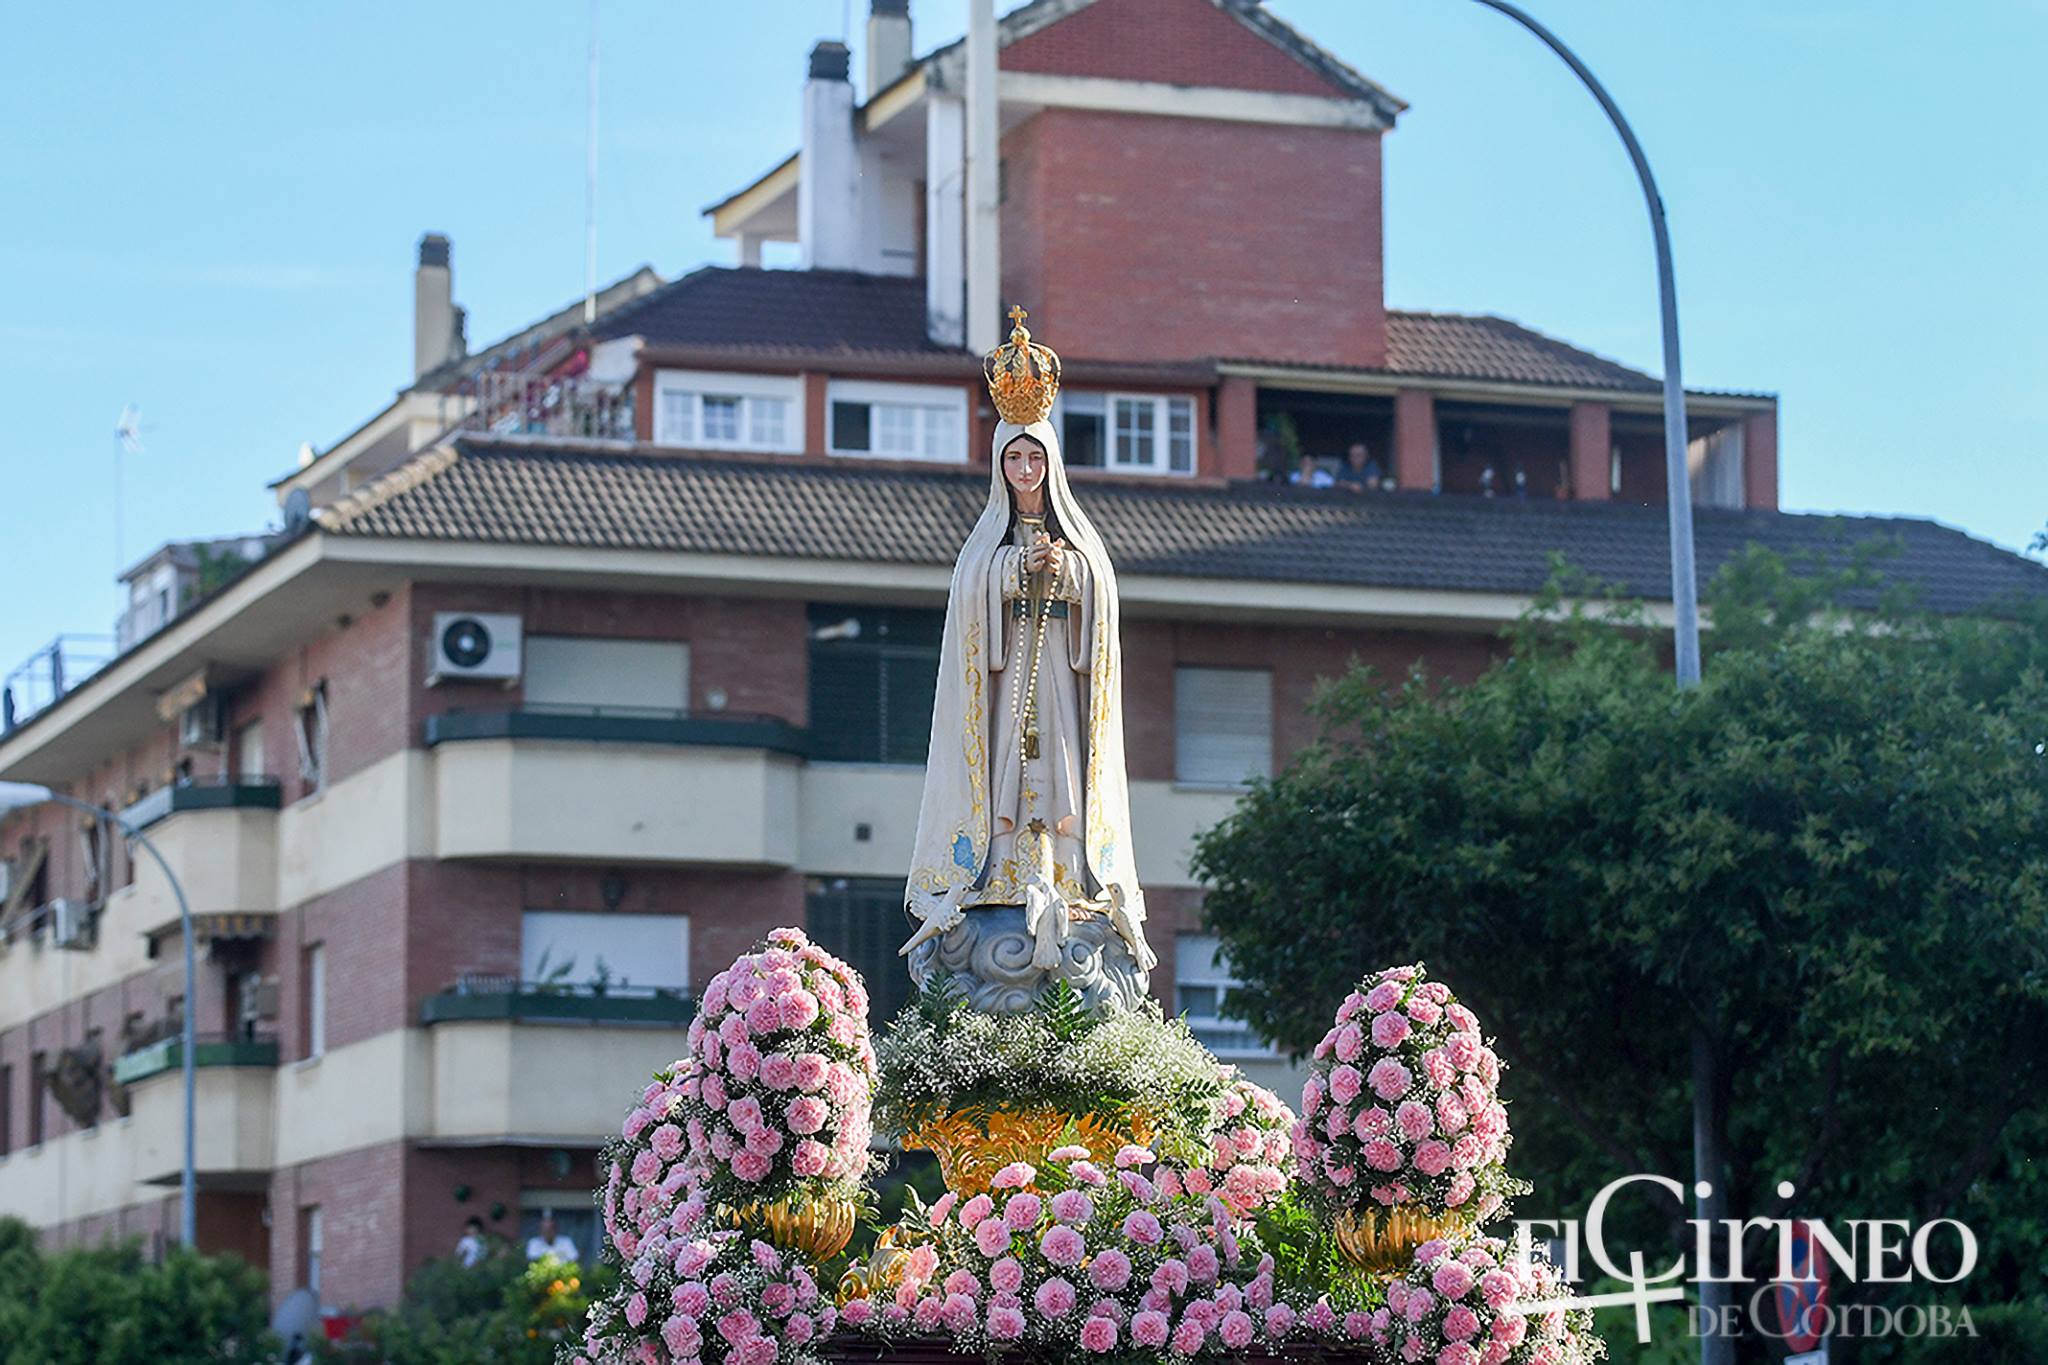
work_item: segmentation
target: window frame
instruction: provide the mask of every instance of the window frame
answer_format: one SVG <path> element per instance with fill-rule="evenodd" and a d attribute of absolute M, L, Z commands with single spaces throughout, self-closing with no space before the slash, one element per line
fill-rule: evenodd
<path fill-rule="evenodd" d="M 825 434 L 827 453 L 838 458 L 888 460 L 940 464 L 965 465 L 968 459 L 970 406 L 966 387 L 834 379 L 827 383 Z M 881 425 L 875 419 L 876 406 L 907 408 L 915 415 L 915 451 L 873 449 Z M 866 405 L 870 410 L 870 449 L 860 450 L 839 447 L 834 435 L 833 408 L 840 403 Z M 956 439 L 958 455 L 927 453 L 935 441 L 943 450 Z M 946 429 L 934 434 L 933 425 L 942 421 Z"/>
<path fill-rule="evenodd" d="M 302 796 L 318 795 L 326 790 L 331 766 L 331 736 L 327 681 L 323 679 L 307 689 L 294 713 L 294 731 L 297 743 Z"/>
<path fill-rule="evenodd" d="M 786 454 L 803 454 L 805 425 L 804 388 L 801 376 L 693 370 L 656 370 L 653 386 L 652 438 L 654 444 L 700 449 Z M 703 436 L 705 399 L 739 399 L 739 431 L 736 438 L 712 440 Z M 784 403 L 781 441 L 755 440 L 755 404 L 767 399 Z M 684 437 L 673 427 L 668 414 L 671 394 L 691 399 L 691 435 Z"/>
<path fill-rule="evenodd" d="M 1073 395 L 1101 401 L 1101 412 L 1084 414 L 1101 418 L 1103 464 L 1073 467 L 1170 478 L 1193 478 L 1200 464 L 1199 410 L 1196 396 L 1185 394 L 1107 390 L 1082 390 Z M 1149 459 L 1123 463 L 1117 457 L 1120 404 L 1149 406 Z M 1186 419 L 1187 467 L 1173 468 L 1174 417 L 1183 413 Z M 1064 440 L 1068 396 L 1064 391 L 1056 400 L 1051 419 Z"/>
<path fill-rule="evenodd" d="M 316 1061 L 326 1054 L 328 1042 L 327 1035 L 328 975 L 326 946 L 324 941 L 305 946 L 303 955 L 304 1035 L 302 1039 L 302 1061 Z"/>

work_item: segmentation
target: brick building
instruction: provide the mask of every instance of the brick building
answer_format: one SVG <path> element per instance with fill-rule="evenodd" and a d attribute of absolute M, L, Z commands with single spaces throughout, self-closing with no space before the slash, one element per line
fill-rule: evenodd
<path fill-rule="evenodd" d="M 415 299 L 416 381 L 389 406 L 276 485 L 286 524 L 222 585 L 158 610 L 106 666 L 0 726 L 0 780 L 40 782 L 128 812 L 179 871 L 203 947 L 195 999 L 184 1000 L 174 902 L 156 869 L 76 817 L 45 805 L 0 819 L 0 1204 L 64 1243 L 175 1227 L 177 1022 L 189 1008 L 199 1030 L 200 1241 L 267 1265 L 276 1294 L 309 1282 L 334 1307 L 389 1303 L 421 1259 L 448 1252 L 468 1214 L 513 1237 L 549 1206 L 588 1251 L 591 1155 L 630 1091 L 679 1050 L 692 990 L 768 927 L 799 922 L 867 969 L 885 1008 L 907 988 L 895 959 L 948 566 L 984 495 L 990 427 L 967 299 L 1020 300 L 1067 363 L 1059 420 L 1077 488 L 1116 558 L 1124 595 L 1134 831 L 1161 961 L 1153 987 L 1224 1055 L 1278 1069 L 1260 1042 L 1217 1014 L 1229 977 L 1201 930 L 1188 841 L 1309 738 L 1308 693 L 1349 660 L 1470 677 L 1545 581 L 1552 551 L 1661 609 L 1668 579 L 1657 381 L 1500 318 L 1387 311 L 1381 296 L 1379 146 L 1401 103 L 1249 0 L 1032 0 L 998 26 L 999 200 L 969 203 L 969 54 L 958 44 L 913 61 L 906 5 L 874 0 L 864 99 L 837 43 L 811 53 L 802 149 L 709 212 L 742 261 L 664 282 L 645 270 L 483 351 L 467 351 L 445 238 L 423 240 Z M 1699 392 L 1689 402 L 1702 575 L 1750 543 L 1831 559 L 1872 534 L 1898 543 L 1888 571 L 1945 610 L 2048 589 L 2040 567 L 1923 520 L 1839 522 L 1778 512 L 1775 399 Z M 1265 476 L 1335 463 L 1364 443 L 1372 475 L 1330 490 Z M 804 269 L 759 269 L 769 241 L 796 242 Z"/>

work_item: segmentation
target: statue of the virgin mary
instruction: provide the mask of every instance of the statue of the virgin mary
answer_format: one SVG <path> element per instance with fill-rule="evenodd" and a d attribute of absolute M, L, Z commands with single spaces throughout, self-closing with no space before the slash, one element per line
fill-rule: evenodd
<path fill-rule="evenodd" d="M 1033 971 L 1054 977 L 1096 955 L 1114 955 L 1139 978 L 1157 962 L 1143 935 L 1144 910 L 1132 854 L 1122 721 L 1121 648 L 1116 577 L 1103 543 L 1069 486 L 1050 411 L 1058 389 L 1058 356 L 1032 341 L 1017 307 L 1010 341 L 986 357 L 983 369 L 1000 419 L 993 440 L 988 501 L 959 553 L 951 578 L 925 782 L 909 880 L 907 909 L 918 927 L 903 950 L 920 980 L 930 971 L 931 940 L 970 956 L 973 911 L 1003 907 L 1021 908 Z"/>

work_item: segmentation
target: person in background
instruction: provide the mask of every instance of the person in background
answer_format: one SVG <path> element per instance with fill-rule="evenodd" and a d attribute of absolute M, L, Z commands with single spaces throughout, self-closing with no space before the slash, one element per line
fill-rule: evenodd
<path fill-rule="evenodd" d="M 1330 473 L 1322 467 L 1313 456 L 1304 454 L 1297 469 L 1290 476 L 1289 482 L 1294 485 L 1319 489 L 1327 489 L 1333 487 L 1335 482 Z"/>
<path fill-rule="evenodd" d="M 465 1221 L 463 1234 L 456 1246 L 456 1255 L 463 1267 L 472 1268 L 484 1260 L 488 1253 L 483 1222 L 479 1217 L 472 1216 Z"/>
<path fill-rule="evenodd" d="M 1383 485 L 1384 475 L 1379 461 L 1371 456 L 1365 442 L 1354 442 L 1347 450 L 1345 462 L 1335 474 L 1335 484 L 1353 492 L 1378 491 Z"/>
<path fill-rule="evenodd" d="M 575 1262 L 580 1260 L 577 1246 L 569 1237 L 559 1232 L 553 1213 L 549 1210 L 543 1212 L 536 1235 L 528 1240 L 526 1251 L 528 1262 L 537 1261 L 551 1254 L 564 1262 Z"/>

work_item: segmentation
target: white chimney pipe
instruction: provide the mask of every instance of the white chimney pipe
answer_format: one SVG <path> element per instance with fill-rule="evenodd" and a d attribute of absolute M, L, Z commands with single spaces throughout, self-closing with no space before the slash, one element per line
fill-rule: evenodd
<path fill-rule="evenodd" d="M 419 242 L 415 284 L 415 379 L 466 354 L 463 313 L 452 301 L 451 241 L 442 233 L 426 233 Z"/>
<path fill-rule="evenodd" d="M 912 31 L 908 0 L 872 0 L 866 40 L 866 98 L 872 100 L 878 92 L 892 84 L 910 68 L 912 53 Z"/>
<path fill-rule="evenodd" d="M 969 22 L 966 40 L 967 221 L 966 226 L 966 342 L 971 349 L 985 352 L 995 347 L 1001 331 L 1002 303 L 1000 297 L 998 73 L 997 36 L 993 0 L 969 0 Z"/>
<path fill-rule="evenodd" d="M 849 77 L 850 52 L 842 42 L 820 41 L 811 52 L 803 103 L 803 139 L 799 162 L 798 225 L 802 258 L 806 269 L 853 269 L 857 265 L 860 224 L 858 193 L 858 159 L 853 122 L 853 92 Z"/>

